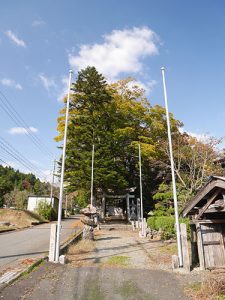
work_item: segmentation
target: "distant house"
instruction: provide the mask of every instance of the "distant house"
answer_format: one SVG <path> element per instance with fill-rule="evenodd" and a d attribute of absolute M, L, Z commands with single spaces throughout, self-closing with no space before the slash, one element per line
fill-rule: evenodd
<path fill-rule="evenodd" d="M 36 211 L 40 202 L 46 202 L 47 204 L 51 204 L 51 205 L 57 214 L 58 210 L 59 200 L 57 197 L 52 197 L 52 198 L 48 196 L 30 196 L 29 195 L 28 200 L 27 210 L 32 211 Z"/>

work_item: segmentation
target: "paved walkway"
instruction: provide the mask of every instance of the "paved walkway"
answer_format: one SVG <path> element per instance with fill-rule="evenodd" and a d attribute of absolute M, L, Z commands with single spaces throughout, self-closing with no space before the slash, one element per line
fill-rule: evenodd
<path fill-rule="evenodd" d="M 14 284 L 4 289 L 0 294 L 0 298 L 14 300 L 19 299 L 40 300 L 44 299 L 53 300 L 69 299 L 92 300 L 123 300 L 127 299 L 134 300 L 150 299 L 159 300 L 169 300 L 187 299 L 183 292 L 183 287 L 180 275 L 174 274 L 170 269 L 170 263 L 164 259 L 163 264 L 158 261 L 161 256 L 160 251 L 161 243 L 138 238 L 137 233 L 129 232 L 108 231 L 103 232 L 97 232 L 97 241 L 90 247 L 82 241 L 70 251 L 69 259 L 70 263 L 64 266 L 47 263 L 44 264 L 34 271 L 28 276 L 19 280 Z"/>

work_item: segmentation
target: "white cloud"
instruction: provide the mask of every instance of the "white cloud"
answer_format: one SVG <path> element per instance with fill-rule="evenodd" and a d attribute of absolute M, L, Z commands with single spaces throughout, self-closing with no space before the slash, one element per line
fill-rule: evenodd
<path fill-rule="evenodd" d="M 16 89 L 22 90 L 22 86 L 21 85 L 17 83 L 15 86 Z"/>
<path fill-rule="evenodd" d="M 58 101 L 61 102 L 62 102 L 65 96 L 66 94 L 67 96 L 68 90 L 68 79 L 65 77 L 64 76 L 61 80 L 62 86 L 62 88 L 57 98 Z"/>
<path fill-rule="evenodd" d="M 42 179 L 40 180 L 47 182 L 51 182 L 52 180 L 52 171 L 50 170 L 42 170 L 43 176 L 39 178 Z"/>
<path fill-rule="evenodd" d="M 28 134 L 28 132 L 35 133 L 39 132 L 38 131 L 38 129 L 31 126 L 29 128 L 21 127 L 13 127 L 8 130 L 9 133 L 13 135 L 16 134 Z"/>
<path fill-rule="evenodd" d="M 11 87 L 21 90 L 23 89 L 21 85 L 21 84 L 15 82 L 14 80 L 6 78 L 4 78 L 1 80 L 1 84 L 8 87 Z"/>
<path fill-rule="evenodd" d="M 42 20 L 35 20 L 32 22 L 32 26 L 34 27 L 41 26 L 47 24 Z"/>
<path fill-rule="evenodd" d="M 157 84 L 157 81 L 156 80 L 152 80 L 145 83 L 138 80 L 133 80 L 135 81 L 132 81 L 128 83 L 128 87 L 132 90 L 135 86 L 137 86 L 142 89 L 145 90 L 146 94 L 148 94 L 152 91 L 153 87 Z"/>
<path fill-rule="evenodd" d="M 46 76 L 42 73 L 43 74 L 39 74 L 39 78 L 41 81 L 46 90 L 47 90 L 48 92 L 51 87 L 55 88 L 56 86 L 56 84 L 54 80 L 53 79 Z"/>
<path fill-rule="evenodd" d="M 15 33 L 14 34 L 11 30 L 7 30 L 5 33 L 10 40 L 15 44 L 18 46 L 26 48 L 24 47 L 26 47 L 26 43 L 21 39 L 18 38 Z"/>
<path fill-rule="evenodd" d="M 109 34 L 103 36 L 104 41 L 100 44 L 96 43 L 92 45 L 88 44 L 80 46 L 79 54 L 77 55 L 69 54 L 69 63 L 75 70 L 79 70 L 89 66 L 94 66 L 102 73 L 106 76 L 108 80 L 114 81 L 123 73 L 139 73 L 143 71 L 142 59 L 146 57 L 158 54 L 158 49 L 157 45 L 159 40 L 155 32 L 147 27 L 141 27 L 139 28 L 135 27 L 131 29 L 114 30 Z"/>
<path fill-rule="evenodd" d="M 209 134 L 205 133 L 196 133 L 184 130 L 185 129 L 181 128 L 179 130 L 181 134 L 186 133 L 190 136 L 196 138 L 198 141 L 203 143 L 208 142 L 211 136 Z"/>

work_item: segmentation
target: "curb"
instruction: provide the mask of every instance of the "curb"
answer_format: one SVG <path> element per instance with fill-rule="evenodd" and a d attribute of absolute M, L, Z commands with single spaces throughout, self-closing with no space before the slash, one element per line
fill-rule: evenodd
<path fill-rule="evenodd" d="M 14 282 L 18 279 L 25 274 L 27 274 L 31 273 L 34 268 L 39 265 L 43 262 L 48 260 L 48 255 L 45 255 L 45 256 L 38 259 L 33 263 L 31 265 L 15 274 L 14 276 L 10 278 L 10 280 L 5 283 L 0 284 L 0 292 L 6 287 Z M 82 234 L 83 232 L 81 228 L 73 237 L 65 242 L 60 248 L 60 254 L 65 253 L 69 246 L 74 242 L 78 240 L 82 237 Z"/>

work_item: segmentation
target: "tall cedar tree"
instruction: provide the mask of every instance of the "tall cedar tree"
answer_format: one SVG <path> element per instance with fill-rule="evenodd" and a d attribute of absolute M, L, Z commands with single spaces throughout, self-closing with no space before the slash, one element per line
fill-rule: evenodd
<path fill-rule="evenodd" d="M 68 183 L 68 191 L 74 191 L 81 190 L 90 191 L 91 171 L 91 160 L 92 144 L 95 143 L 94 185 L 95 191 L 105 191 L 112 190 L 115 192 L 121 192 L 124 188 L 137 187 L 137 195 L 139 184 L 138 147 L 138 143 L 141 143 L 143 167 L 143 181 L 145 198 L 150 199 L 152 190 L 156 189 L 156 185 L 160 183 L 161 177 L 159 176 L 160 170 L 168 164 L 168 157 L 166 151 L 166 125 L 165 110 L 159 106 L 152 107 L 144 96 L 144 91 L 133 84 L 133 80 L 129 78 L 108 86 L 102 75 L 98 73 L 93 66 L 79 72 L 77 80 L 72 88 L 74 92 L 72 96 L 70 107 L 70 117 L 68 129 L 67 160 L 66 158 L 65 178 Z M 58 126 L 59 136 L 55 138 L 58 141 L 62 140 L 64 127 L 65 113 L 65 109 L 62 109 L 61 115 L 58 119 Z M 172 132 L 177 133 L 180 123 L 171 116 Z"/>
<path fill-rule="evenodd" d="M 81 189 L 90 190 L 91 176 L 92 145 L 95 144 L 94 177 L 94 190 L 103 191 L 107 189 L 121 189 L 127 187 L 127 182 L 118 170 L 117 162 L 115 158 L 114 128 L 112 97 L 108 90 L 106 82 L 103 76 L 97 72 L 94 67 L 89 67 L 84 70 L 81 70 L 78 75 L 77 81 L 73 84 L 72 89 L 74 93 L 72 96 L 70 107 L 70 122 L 68 128 L 68 136 L 67 153 L 65 178 L 69 183 L 69 190 L 72 191 Z"/>

